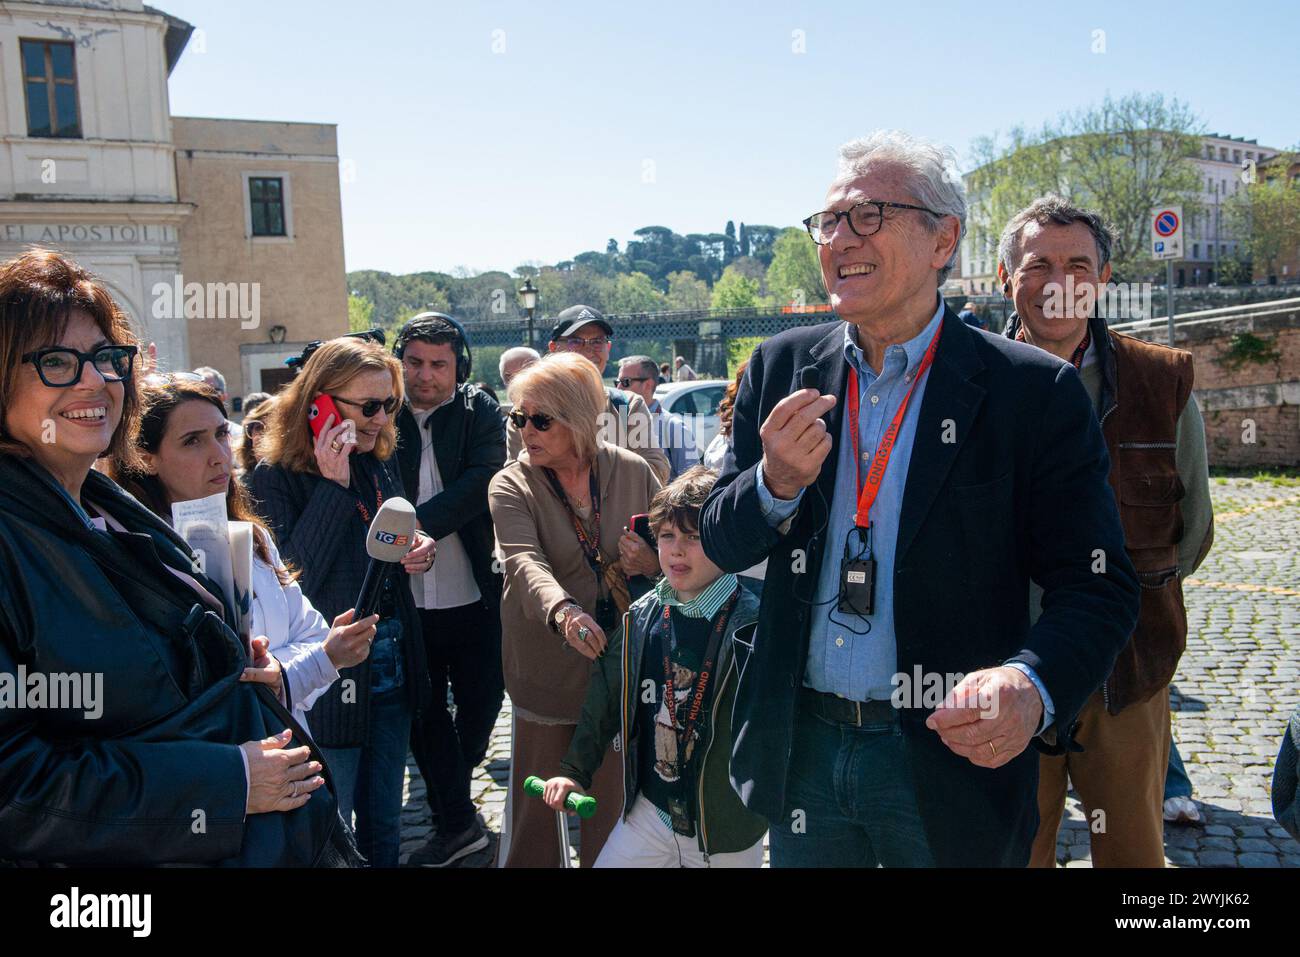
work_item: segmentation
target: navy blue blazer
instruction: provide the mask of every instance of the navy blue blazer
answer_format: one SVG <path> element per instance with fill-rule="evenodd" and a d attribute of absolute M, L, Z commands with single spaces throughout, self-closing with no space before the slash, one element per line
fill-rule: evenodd
<path fill-rule="evenodd" d="M 1108 454 L 1092 405 L 1074 367 L 1039 349 L 970 327 L 946 308 L 939 346 L 925 390 L 902 505 L 894 580 L 898 673 L 964 674 L 1016 660 L 1035 668 L 1056 706 L 1055 747 L 1040 741 L 999 769 L 983 769 L 950 751 L 924 723 L 932 708 L 906 708 L 901 711 L 921 813 L 939 866 L 1025 866 L 1037 826 L 1038 752 L 1067 749 L 1081 705 L 1102 683 L 1137 622 L 1139 589 L 1108 480 Z M 827 543 L 822 532 L 834 486 L 837 455 L 832 450 L 784 536 L 769 526 L 760 511 L 755 472 L 762 455 L 759 427 L 779 400 L 800 389 L 801 375 L 815 375 L 822 392 L 840 397 L 824 419 L 838 442 L 847 384 L 843 321 L 784 331 L 754 351 L 736 399 L 731 448 L 701 517 L 702 547 L 721 568 L 735 572 L 769 559 L 755 646 L 744 662 L 733 715 L 732 783 L 746 805 L 778 827 L 791 824 L 784 796 L 795 710 L 808 650 L 811 594 L 822 560 L 836 561 L 842 543 Z M 1028 585 L 1031 577 L 1044 587 L 1043 615 L 1030 630 Z"/>

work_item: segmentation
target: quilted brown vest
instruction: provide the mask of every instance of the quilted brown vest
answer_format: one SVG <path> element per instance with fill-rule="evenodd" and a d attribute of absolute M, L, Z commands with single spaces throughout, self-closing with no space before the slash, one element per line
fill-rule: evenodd
<path fill-rule="evenodd" d="M 1117 501 L 1125 535 L 1127 552 L 1136 570 L 1142 593 L 1137 627 L 1128 643 L 1121 651 L 1103 689 L 1107 711 L 1117 715 L 1125 706 L 1146 700 L 1170 683 L 1186 643 L 1187 626 L 1178 555 L 1184 527 L 1181 506 L 1186 491 L 1176 468 L 1177 423 L 1192 391 L 1194 374 L 1192 354 L 1111 332 L 1117 385 L 1116 404 L 1103 411 L 1102 427 L 1110 458 L 1109 480 Z"/>

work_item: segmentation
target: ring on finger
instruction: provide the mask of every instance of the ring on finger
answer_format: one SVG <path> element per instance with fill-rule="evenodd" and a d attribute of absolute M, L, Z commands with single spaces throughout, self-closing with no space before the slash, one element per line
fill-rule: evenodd
<path fill-rule="evenodd" d="M 585 626 L 580 626 L 578 630 L 578 637 L 580 642 L 586 643 L 591 633 L 589 629 Z"/>
<path fill-rule="evenodd" d="M 997 753 L 996 748 L 991 740 L 986 743 L 988 743 L 992 753 L 992 757 L 996 757 Z"/>
<path fill-rule="evenodd" d="M 331 449 L 335 452 L 341 452 L 343 445 L 337 440 L 333 440 L 331 443 Z"/>
<path fill-rule="evenodd" d="M 297 797 L 298 795 L 299 782 L 296 781 L 291 782 L 292 786 L 291 793 L 291 797 Z"/>

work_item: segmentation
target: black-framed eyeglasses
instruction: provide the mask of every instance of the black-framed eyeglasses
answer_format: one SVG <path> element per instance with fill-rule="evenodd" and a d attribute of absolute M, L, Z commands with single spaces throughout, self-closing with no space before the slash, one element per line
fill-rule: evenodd
<path fill-rule="evenodd" d="M 80 381 L 85 363 L 89 361 L 106 382 L 125 381 L 130 379 L 133 369 L 133 363 L 138 350 L 135 345 L 102 345 L 89 352 L 80 352 L 70 348 L 57 346 L 35 350 L 24 355 L 21 361 L 33 363 L 42 381 L 46 386 L 56 388 L 73 386 Z"/>
<path fill-rule="evenodd" d="M 553 417 L 544 413 L 536 413 L 528 415 L 517 409 L 512 409 L 509 413 L 509 419 L 521 431 L 527 423 L 531 423 L 538 431 L 547 431 L 555 421 Z"/>
<path fill-rule="evenodd" d="M 568 349 L 573 350 L 580 349 L 585 347 L 598 348 L 603 347 L 613 342 L 614 338 L 611 334 L 611 336 L 601 336 L 585 339 L 578 337 L 561 337 L 558 341 Z"/>
<path fill-rule="evenodd" d="M 844 211 L 827 210 L 816 213 L 802 221 L 815 244 L 822 245 L 828 244 L 842 217 L 847 217 L 852 231 L 859 237 L 866 238 L 878 232 L 883 224 L 885 208 L 916 210 L 938 217 L 944 215 L 926 207 L 910 204 L 870 200 L 859 203 Z"/>
<path fill-rule="evenodd" d="M 625 389 L 630 387 L 632 383 L 636 382 L 653 381 L 657 381 L 657 378 L 647 377 L 623 377 L 616 380 L 616 383 L 619 388 Z"/>
<path fill-rule="evenodd" d="M 375 416 L 381 408 L 390 416 L 396 408 L 398 399 L 393 395 L 383 400 L 373 399 L 362 402 L 345 399 L 337 396 L 333 396 L 334 401 L 350 405 L 361 409 L 362 415 L 367 418 Z"/>

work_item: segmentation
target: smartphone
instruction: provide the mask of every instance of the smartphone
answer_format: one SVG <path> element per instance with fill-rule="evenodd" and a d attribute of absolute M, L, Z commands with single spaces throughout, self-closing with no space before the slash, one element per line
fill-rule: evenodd
<path fill-rule="evenodd" d="M 657 551 L 657 543 L 651 531 L 648 513 L 643 513 L 632 516 L 631 521 L 631 529 L 645 541 L 652 551 Z"/>
<path fill-rule="evenodd" d="M 328 419 L 333 416 L 331 427 L 340 423 L 343 419 L 336 405 L 330 396 L 321 393 L 311 402 L 308 413 L 309 424 L 314 437 L 318 438 Z"/>

